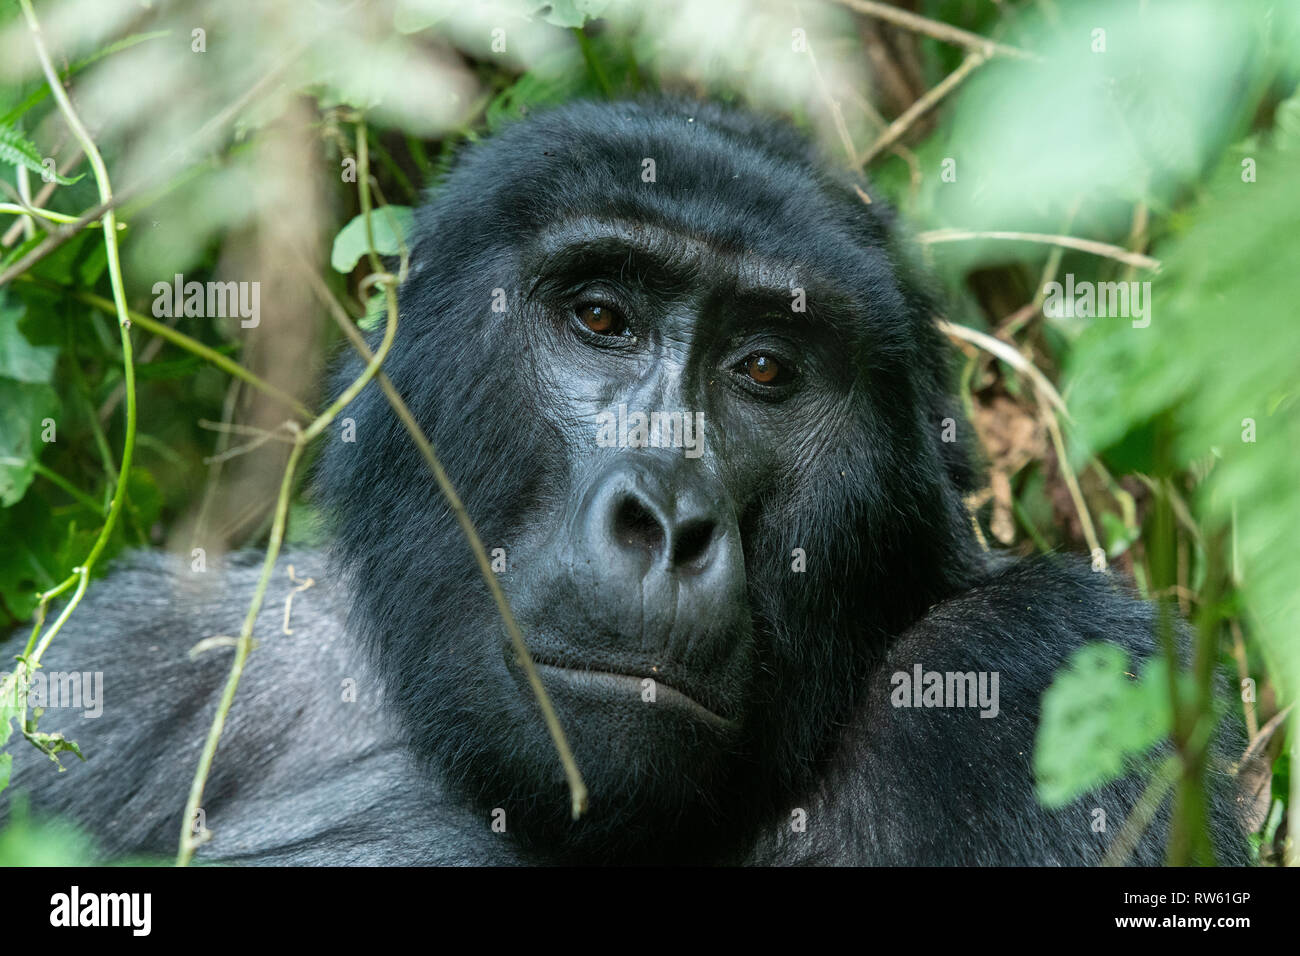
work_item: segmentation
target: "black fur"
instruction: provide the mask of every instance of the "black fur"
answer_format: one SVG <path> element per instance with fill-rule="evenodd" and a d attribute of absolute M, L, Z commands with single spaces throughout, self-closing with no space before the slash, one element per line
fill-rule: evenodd
<path fill-rule="evenodd" d="M 320 583 L 296 598 L 294 635 L 277 632 L 287 582 L 278 577 L 207 794 L 208 858 L 284 862 L 526 862 L 591 861 L 935 863 L 1096 863 L 1143 786 L 1130 777 L 1055 813 L 1034 802 L 1030 764 L 1040 695 L 1072 651 L 1087 640 L 1115 641 L 1139 659 L 1153 652 L 1150 608 L 1072 558 L 992 559 L 976 545 L 961 498 L 973 479 L 964 444 L 941 442 L 944 418 L 955 417 L 932 300 L 900 246 L 887 208 L 861 202 L 851 177 L 833 172 L 786 126 L 701 103 L 572 104 L 521 123 L 468 151 L 417 219 L 397 341 L 385 368 L 438 450 L 487 547 L 506 549 L 505 587 L 535 656 L 551 666 L 648 676 L 685 692 L 724 721 L 546 678 L 592 795 L 589 816 L 572 823 L 561 768 L 457 522 L 382 394 L 372 385 L 349 410 L 357 441 L 331 440 L 317 478 L 321 500 L 336 522 L 331 569 L 313 555 L 294 556 Z M 65 729 L 91 757 L 62 778 L 24 757 L 12 787 L 33 792 L 35 808 L 79 819 L 114 853 L 174 848 L 185 790 L 223 675 L 226 651 L 189 663 L 183 651 L 206 635 L 236 632 L 256 571 L 239 563 L 203 592 L 147 556 L 98 585 L 52 649 L 48 666 L 106 671 L 106 716 Z M 594 413 L 622 402 L 648 408 L 702 410 L 708 424 L 706 454 L 594 447 Z M 890 674 L 920 664 L 927 670 L 998 671 L 1002 714 L 892 708 Z M 757 389 L 734 369 L 747 350 L 787 352 L 799 378 L 782 392 Z M 571 325 L 591 283 L 633 326 L 623 339 L 593 339 Z M 1221 862 L 1245 861 L 1230 778 L 1214 784 L 1214 837 Z M 808 313 L 778 312 L 771 288 L 786 281 L 807 291 Z M 1140 844 L 1137 861 L 1159 862 L 1164 815 Z M 1108 833 L 1091 833 L 1092 807 L 1107 810 Z M 807 833 L 789 831 L 791 809 L 808 811 Z M 340 701 L 340 681 L 358 680 L 358 703 Z M 506 834 L 489 828 L 493 809 L 505 810 Z M 688 526 L 707 530 L 686 556 Z M 806 552 L 806 571 L 791 570 L 794 548 Z M 644 159 L 654 159 L 655 182 L 643 181 Z"/>

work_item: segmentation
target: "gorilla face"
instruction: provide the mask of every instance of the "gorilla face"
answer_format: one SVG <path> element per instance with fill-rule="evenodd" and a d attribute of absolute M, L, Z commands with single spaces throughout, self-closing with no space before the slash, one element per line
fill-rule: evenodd
<path fill-rule="evenodd" d="M 355 625 L 366 637 L 415 744 L 441 775 L 482 806 L 506 808 L 508 830 L 583 857 L 649 857 L 738 840 L 748 826 L 806 778 L 887 637 L 963 582 L 973 562 L 959 495 L 965 469 L 958 449 L 942 447 L 942 364 L 926 298 L 908 281 L 883 219 L 785 127 L 695 104 L 575 105 L 519 124 L 468 152 L 417 220 L 397 342 L 386 369 L 439 451 L 488 549 L 504 549 L 502 582 L 592 794 L 589 817 L 569 822 L 562 772 L 527 683 L 454 519 L 381 395 L 371 387 L 356 406 L 357 443 L 330 446 L 319 483 L 338 520 L 338 557 L 355 591 Z"/>

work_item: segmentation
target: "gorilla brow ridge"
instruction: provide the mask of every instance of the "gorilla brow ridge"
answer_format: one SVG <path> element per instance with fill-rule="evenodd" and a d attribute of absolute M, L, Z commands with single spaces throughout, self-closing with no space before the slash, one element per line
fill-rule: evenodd
<path fill-rule="evenodd" d="M 655 273 L 662 283 L 673 287 L 688 287 L 703 261 L 711 258 L 728 262 L 736 281 L 735 298 L 767 302 L 770 311 L 789 312 L 793 288 L 803 288 L 807 294 L 808 306 L 798 317 L 839 333 L 854 333 L 853 296 L 836 288 L 826 288 L 823 280 L 801 274 L 798 267 L 757 256 L 753 251 L 732 249 L 663 224 L 631 223 L 625 220 L 585 217 L 565 220 L 539 234 L 535 243 L 529 297 L 547 276 L 562 273 L 592 274 L 592 260 L 620 261 L 620 273 L 635 263 Z"/>

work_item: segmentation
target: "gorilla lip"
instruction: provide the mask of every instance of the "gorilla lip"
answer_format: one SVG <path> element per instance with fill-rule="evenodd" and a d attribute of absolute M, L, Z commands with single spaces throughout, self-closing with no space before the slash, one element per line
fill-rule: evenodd
<path fill-rule="evenodd" d="M 572 668 L 534 660 L 539 672 L 546 675 L 552 675 L 570 687 L 583 692 L 601 692 L 608 695 L 629 696 L 639 701 L 643 681 L 649 679 L 655 681 L 656 695 L 655 705 L 666 705 L 670 708 L 688 713 L 719 730 L 733 732 L 739 728 L 737 723 L 721 716 L 681 691 L 650 675 L 641 676 L 600 670 Z"/>

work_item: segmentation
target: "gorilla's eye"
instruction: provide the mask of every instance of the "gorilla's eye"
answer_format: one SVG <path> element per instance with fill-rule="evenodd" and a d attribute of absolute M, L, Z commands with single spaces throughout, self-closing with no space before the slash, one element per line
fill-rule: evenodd
<path fill-rule="evenodd" d="M 786 383 L 790 378 L 790 372 L 772 355 L 764 353 L 756 353 L 744 358 L 737 368 L 754 382 L 763 385 L 778 385 Z"/>
<path fill-rule="evenodd" d="M 606 336 L 620 336 L 627 330 L 626 320 L 617 310 L 608 306 L 596 305 L 584 305 L 576 308 L 575 313 L 578 320 L 585 328 L 594 333 Z"/>

